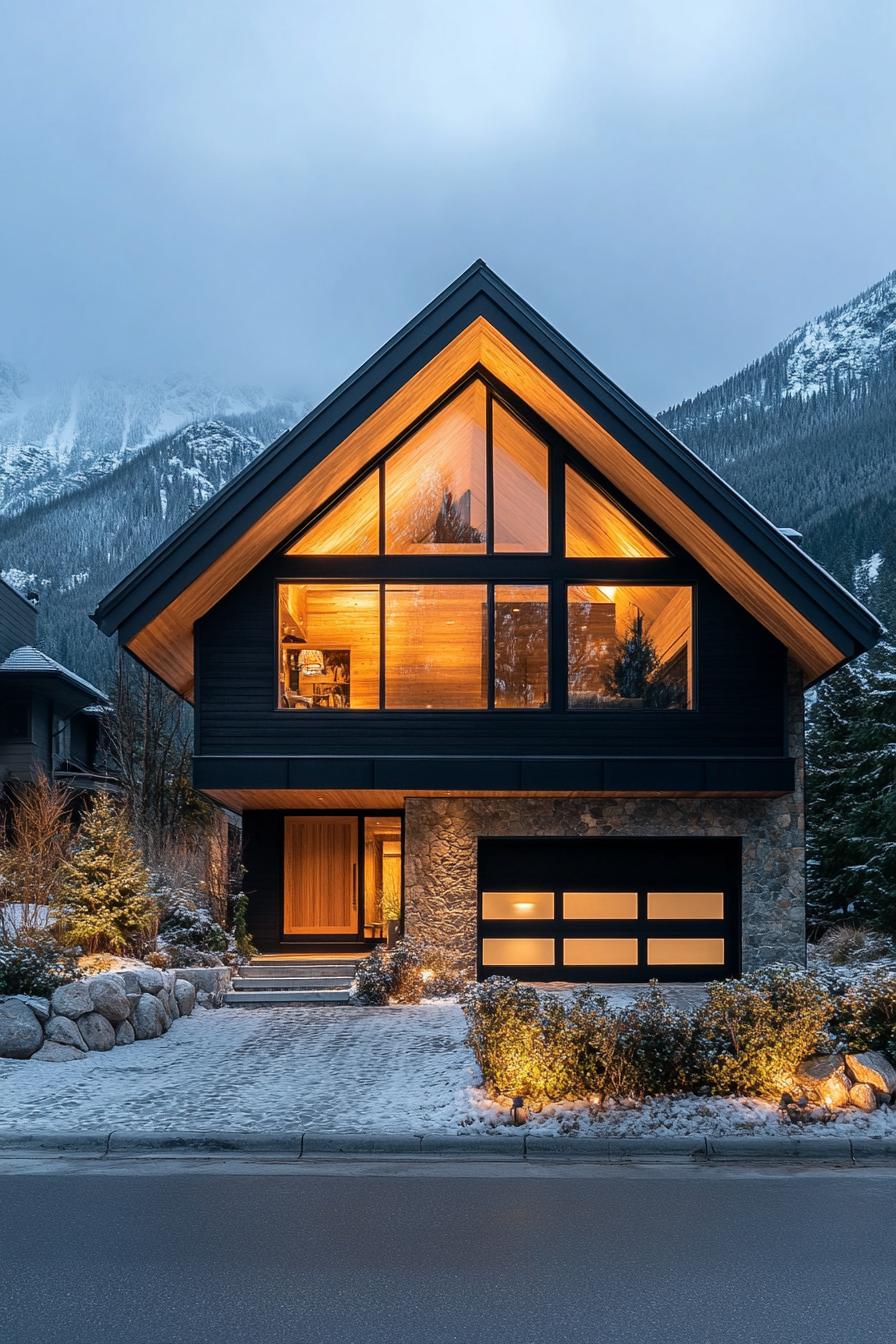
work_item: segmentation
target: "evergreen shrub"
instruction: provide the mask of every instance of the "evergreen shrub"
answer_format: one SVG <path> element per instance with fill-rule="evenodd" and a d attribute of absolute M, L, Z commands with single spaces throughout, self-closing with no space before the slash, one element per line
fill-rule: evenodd
<path fill-rule="evenodd" d="M 405 936 L 390 948 L 380 943 L 358 966 L 353 985 L 353 1000 L 370 1007 L 389 1003 L 417 1004 L 424 998 L 438 998 L 458 993 L 468 979 L 458 968 L 453 958 L 439 946 Z"/>
<path fill-rule="evenodd" d="M 706 1088 L 713 1093 L 779 1097 L 802 1058 L 827 1048 L 836 1006 L 821 979 L 789 968 L 770 968 L 743 978 L 710 984 L 705 1002 L 692 1013 L 675 1009 L 655 984 L 625 1007 L 611 1008 L 606 999 L 588 988 L 563 998 L 499 976 L 467 987 L 461 999 L 467 1022 L 467 1041 L 479 1065 L 487 1089 L 502 1096 L 523 1095 L 534 1105 L 569 1098 L 642 1097 Z"/>
<path fill-rule="evenodd" d="M 49 998 L 59 985 L 81 978 L 77 960 L 77 949 L 62 947 L 53 937 L 33 935 L 27 945 L 15 943 L 0 943 L 0 994 L 10 995 L 23 994 Z"/>
<path fill-rule="evenodd" d="M 712 982 L 707 989 L 707 997 L 695 1013 L 695 1044 L 692 1067 L 695 1081 L 706 1084 L 713 1093 L 780 1097 L 798 1064 L 808 1056 L 830 1048 L 829 1028 L 835 1007 L 827 987 L 820 977 L 787 967 L 769 967 L 736 979 Z"/>
<path fill-rule="evenodd" d="M 839 1043 L 851 1053 L 873 1050 L 882 1051 L 896 1062 L 896 972 L 889 970 L 874 970 L 846 986 L 836 1000 L 836 1009 L 832 1026 Z"/>

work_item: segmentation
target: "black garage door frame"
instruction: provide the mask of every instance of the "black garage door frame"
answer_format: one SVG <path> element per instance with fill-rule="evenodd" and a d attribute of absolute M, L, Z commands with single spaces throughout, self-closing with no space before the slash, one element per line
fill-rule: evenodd
<path fill-rule="evenodd" d="M 477 871 L 477 975 L 480 980 L 497 974 L 532 981 L 643 983 L 649 981 L 698 982 L 741 974 L 741 902 L 742 842 L 739 837 L 709 838 L 680 837 L 547 838 L 482 836 L 478 838 Z M 723 891 L 725 917 L 720 920 L 667 920 L 647 917 L 647 892 L 696 891 Z M 563 918 L 563 894 L 578 891 L 637 891 L 637 918 L 588 920 Z M 647 965 L 647 938 L 724 938 L 724 964 Z M 563 961 L 563 938 L 637 938 L 638 964 L 629 966 L 609 965 L 566 966 Z M 553 918 L 517 920 L 483 919 L 483 892 L 553 892 Z M 483 938 L 553 938 L 554 965 L 483 965 Z"/>

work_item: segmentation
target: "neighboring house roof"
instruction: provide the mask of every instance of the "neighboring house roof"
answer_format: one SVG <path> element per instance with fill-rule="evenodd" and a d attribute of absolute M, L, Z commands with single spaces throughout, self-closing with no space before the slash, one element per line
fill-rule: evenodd
<path fill-rule="evenodd" d="M 22 646 L 12 651 L 0 664 L 0 675 L 12 675 L 30 677 L 57 677 L 90 698 L 99 707 L 107 705 L 108 701 L 103 692 L 41 651 L 31 646 Z"/>
<path fill-rule="evenodd" d="M 100 602 L 92 618 L 184 696 L 192 692 L 192 624 L 411 422 L 473 368 L 484 368 L 527 404 L 682 545 L 728 591 L 789 648 L 812 681 L 872 646 L 882 633 L 876 618 L 790 539 L 746 501 L 660 423 L 630 399 L 479 260 L 343 384 L 224 487 Z"/>

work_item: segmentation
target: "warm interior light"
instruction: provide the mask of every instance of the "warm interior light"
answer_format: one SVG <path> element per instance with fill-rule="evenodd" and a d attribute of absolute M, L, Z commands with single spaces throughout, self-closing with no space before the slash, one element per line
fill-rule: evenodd
<path fill-rule="evenodd" d="M 524 901 L 514 902 L 514 909 L 522 911 L 527 911 L 535 908 L 534 902 Z"/>
<path fill-rule="evenodd" d="M 615 602 L 616 592 L 617 590 L 615 586 L 599 586 L 599 591 L 611 602 Z"/>

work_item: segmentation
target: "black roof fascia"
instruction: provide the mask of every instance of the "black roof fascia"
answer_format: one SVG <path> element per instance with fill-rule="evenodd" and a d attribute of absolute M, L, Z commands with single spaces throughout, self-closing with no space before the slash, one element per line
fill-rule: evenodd
<path fill-rule="evenodd" d="M 473 265 L 295 427 L 285 433 L 189 519 L 99 603 L 93 618 L 103 631 L 129 639 L 194 580 L 224 550 L 409 379 L 476 318 L 482 316 L 697 513 L 848 658 L 874 645 L 883 628 L 870 612 L 654 418 L 621 391 L 482 262 Z"/>

